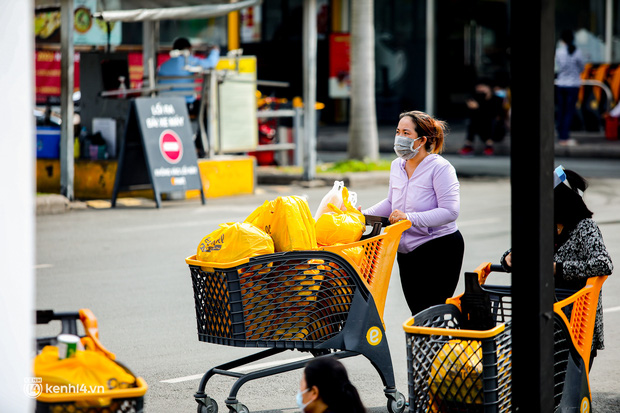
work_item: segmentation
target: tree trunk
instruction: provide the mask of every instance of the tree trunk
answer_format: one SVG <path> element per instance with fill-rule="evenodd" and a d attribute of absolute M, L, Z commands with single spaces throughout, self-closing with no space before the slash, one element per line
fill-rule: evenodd
<path fill-rule="evenodd" d="M 351 3 L 351 97 L 348 152 L 349 158 L 362 160 L 364 159 L 375 160 L 379 159 L 379 151 L 375 99 L 374 9 L 374 0 L 356 0 Z"/>

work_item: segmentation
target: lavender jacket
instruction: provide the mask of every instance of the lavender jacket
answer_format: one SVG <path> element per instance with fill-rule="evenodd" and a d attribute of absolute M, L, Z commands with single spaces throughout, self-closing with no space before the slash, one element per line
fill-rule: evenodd
<path fill-rule="evenodd" d="M 411 178 L 407 177 L 404 160 L 397 158 L 391 164 L 390 180 L 387 198 L 373 206 L 362 211 L 364 214 L 388 217 L 394 209 L 398 209 L 406 213 L 407 217 L 412 222 L 412 227 L 403 233 L 399 245 L 398 252 L 407 253 L 412 251 L 417 247 L 431 240 L 456 232 L 458 228 L 455 221 L 458 217 L 460 208 L 460 187 L 454 167 L 440 155 L 430 154 L 419 164 Z"/>

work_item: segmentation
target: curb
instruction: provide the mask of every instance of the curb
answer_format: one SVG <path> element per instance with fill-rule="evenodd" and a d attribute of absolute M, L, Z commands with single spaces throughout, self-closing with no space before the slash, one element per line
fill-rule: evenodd
<path fill-rule="evenodd" d="M 36 196 L 36 215 L 48 215 L 59 214 L 67 212 L 70 208 L 70 204 L 69 200 L 65 197 L 61 195 L 55 194 L 46 195 Z"/>
<path fill-rule="evenodd" d="M 334 181 L 343 181 L 346 188 L 353 188 L 362 186 L 383 185 L 388 185 L 390 171 L 379 171 L 361 172 L 338 174 L 317 174 L 314 180 L 310 181 L 303 181 L 301 174 L 281 172 L 274 168 L 270 167 L 263 168 L 257 167 L 256 175 L 258 184 L 269 185 L 298 185 L 304 187 L 312 187 L 333 186 Z"/>
<path fill-rule="evenodd" d="M 78 201 L 71 202 L 65 196 L 58 194 L 47 194 L 45 195 L 40 195 L 36 196 L 36 215 L 49 215 L 62 214 L 70 211 L 71 210 L 81 210 L 87 208 L 87 203 Z"/>

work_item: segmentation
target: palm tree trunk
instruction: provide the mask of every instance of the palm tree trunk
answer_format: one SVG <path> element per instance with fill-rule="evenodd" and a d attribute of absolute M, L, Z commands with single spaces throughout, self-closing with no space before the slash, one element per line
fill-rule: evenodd
<path fill-rule="evenodd" d="M 374 0 L 356 0 L 351 2 L 351 97 L 348 152 L 349 158 L 362 160 L 366 159 L 375 160 L 379 159 L 379 151 L 375 99 L 375 70 L 374 37 Z"/>

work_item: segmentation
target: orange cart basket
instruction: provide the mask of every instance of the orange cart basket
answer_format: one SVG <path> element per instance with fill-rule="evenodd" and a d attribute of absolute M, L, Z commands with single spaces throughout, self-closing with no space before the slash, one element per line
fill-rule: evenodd
<path fill-rule="evenodd" d="M 97 320 L 90 309 L 80 309 L 79 312 L 55 312 L 51 310 L 40 310 L 36 312 L 36 324 L 47 324 L 53 321 L 61 321 L 61 334 L 69 334 L 78 335 L 77 321 L 80 320 L 86 334 L 80 338 L 88 338 L 95 350 L 103 354 L 137 379 L 134 386 L 126 388 L 106 389 L 102 392 L 94 393 L 41 393 L 36 399 L 36 413 L 143 413 L 144 395 L 149 387 L 143 378 L 136 376 L 125 366 L 116 360 L 116 356 L 104 347 L 99 340 L 98 325 Z M 57 337 L 37 337 L 37 350 L 41 350 L 45 345 L 54 345 Z"/>
<path fill-rule="evenodd" d="M 405 322 L 403 326 L 406 333 L 409 386 L 409 412 L 511 412 L 511 336 L 512 302 L 510 286 L 484 285 L 491 271 L 503 271 L 501 266 L 484 263 L 472 273 L 466 273 L 466 293 L 447 300 L 447 304 L 432 307 L 419 313 Z M 554 305 L 554 399 L 555 409 L 575 409 L 591 405 L 588 375 L 594 325 L 598 300 L 601 287 L 607 276 L 589 278 L 585 287 L 576 292 L 567 290 L 556 289 L 555 293 L 558 300 Z M 467 294 L 468 274 L 481 285 L 481 290 L 488 295 L 493 326 L 489 329 L 480 331 L 463 329 L 465 321 L 462 311 L 463 297 Z"/>
<path fill-rule="evenodd" d="M 403 412 L 405 405 L 404 396 L 396 391 L 392 364 L 382 318 L 389 281 L 400 236 L 411 225 L 408 220 L 382 228 L 389 223 L 386 218 L 366 216 L 366 223 L 374 229 L 360 241 L 340 246 L 326 247 L 317 250 L 274 253 L 226 263 L 200 262 L 195 255 L 186 259 L 192 276 L 199 341 L 239 347 L 265 347 L 270 349 L 214 368 L 204 375 L 195 398 L 205 412 L 212 411 L 215 401 L 204 393 L 208 379 L 216 373 L 238 378 L 225 403 L 231 411 L 248 411 L 236 399 L 236 395 L 243 382 L 304 367 L 306 360 L 242 375 L 229 370 L 289 349 L 307 351 L 316 356 L 330 354 L 338 359 L 362 354 L 373 364 L 383 381 L 390 411 Z"/>

